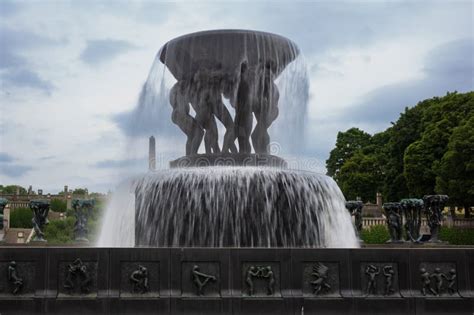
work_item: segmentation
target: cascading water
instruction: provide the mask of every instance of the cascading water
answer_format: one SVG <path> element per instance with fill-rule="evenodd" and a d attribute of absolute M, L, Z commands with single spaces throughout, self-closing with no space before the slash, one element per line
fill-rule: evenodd
<path fill-rule="evenodd" d="M 356 237 L 351 222 L 347 217 L 343 196 L 334 181 L 329 177 L 308 172 L 304 172 L 267 167 L 223 167 L 175 169 L 147 175 L 139 180 L 136 185 L 136 228 L 135 241 L 137 245 L 154 246 L 257 247 L 353 247 L 357 245 Z"/>
<path fill-rule="evenodd" d="M 345 200 L 336 183 L 329 177 L 315 173 L 266 167 L 220 167 L 173 169 L 149 173 L 130 182 L 120 188 L 108 217 L 105 218 L 106 225 L 101 236 L 100 246 L 164 246 L 247 247 L 355 247 L 359 244 L 345 205 Z"/>
<path fill-rule="evenodd" d="M 276 247 L 358 247 L 358 241 L 340 189 L 331 178 L 316 173 L 286 169 L 283 159 L 269 154 L 270 136 L 291 154 L 296 154 L 304 145 L 304 122 L 308 97 L 308 82 L 304 63 L 295 44 L 286 38 L 273 34 L 251 31 L 231 30 L 203 32 L 183 36 L 169 42 L 160 50 L 140 96 L 139 103 L 130 120 L 137 134 L 158 131 L 157 136 L 174 136 L 167 115 L 187 135 L 186 156 L 171 163 L 175 166 L 186 165 L 191 167 L 156 171 L 131 179 L 120 186 L 108 207 L 98 246 Z M 177 79 L 172 88 L 167 88 L 167 70 Z M 218 143 L 218 130 L 225 134 L 222 148 Z M 204 140 L 205 154 L 198 154 Z M 167 66 L 166 70 L 157 65 L 158 60 Z M 216 119 L 224 125 L 217 129 Z"/>

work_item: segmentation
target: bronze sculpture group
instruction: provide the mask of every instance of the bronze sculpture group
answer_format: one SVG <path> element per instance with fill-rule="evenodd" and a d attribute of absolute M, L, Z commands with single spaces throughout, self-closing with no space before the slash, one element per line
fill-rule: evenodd
<path fill-rule="evenodd" d="M 427 195 L 423 197 L 424 207 L 429 226 L 431 233 L 431 237 L 430 242 L 439 242 L 438 237 L 442 219 L 442 211 L 445 205 L 449 198 L 447 195 Z"/>
<path fill-rule="evenodd" d="M 270 139 L 268 129 L 278 116 L 279 92 L 275 81 L 288 64 L 299 56 L 299 50 L 293 42 L 279 35 L 262 32 L 241 30 L 233 31 L 223 31 L 218 30 L 200 32 L 186 35 L 167 42 L 160 51 L 159 58 L 178 82 L 171 88 L 169 100 L 172 108 L 172 120 L 187 136 L 186 156 L 196 155 L 203 139 L 207 155 L 220 153 L 227 154 L 250 154 L 252 149 L 258 154 L 268 154 Z M 218 145 L 218 131 L 216 119 L 221 122 L 225 129 L 222 147 Z M 235 111 L 233 118 L 229 110 Z M 235 144 L 237 140 L 238 148 Z"/>
<path fill-rule="evenodd" d="M 233 74 L 226 73 L 219 68 L 214 69 L 201 67 L 188 78 L 181 79 L 174 85 L 170 92 L 170 103 L 173 109 L 172 114 L 172 121 L 187 135 L 186 150 L 186 155 L 196 155 L 203 139 L 206 154 L 229 153 L 251 153 L 250 137 L 256 153 L 267 154 L 270 138 L 267 130 L 278 115 L 278 103 L 279 95 L 277 87 L 274 81 L 276 77 L 276 66 L 272 60 L 262 61 L 256 66 L 249 66 L 247 62 L 242 62 L 239 69 Z M 222 123 L 225 129 L 224 140 L 221 148 L 218 143 L 218 131 L 216 119 Z M 223 101 L 223 97 L 227 99 L 235 112 L 234 120 Z M 256 120 L 255 128 L 252 133 L 254 116 Z M 191 107 L 195 113 L 195 117 L 191 116 Z M 240 148 L 234 144 L 236 139 Z"/>
<path fill-rule="evenodd" d="M 87 223 L 95 202 L 93 199 L 74 199 L 72 202 L 72 207 L 74 210 L 74 215 L 76 219 L 74 226 L 74 237 L 76 242 L 88 242 L 87 236 L 88 232 Z M 50 204 L 49 200 L 32 200 L 29 202 L 29 206 L 33 213 L 32 223 L 35 234 L 33 241 L 42 242 L 48 242 L 44 237 L 44 227 L 49 223 L 48 216 L 50 209 Z M 1 224 L 3 224 L 3 213 L 2 202 L 0 199 L 0 214 Z"/>
<path fill-rule="evenodd" d="M 64 289 L 66 289 L 69 294 L 74 294 L 72 293 L 78 292 L 82 294 L 86 294 L 90 292 L 91 288 L 92 282 L 89 269 L 87 265 L 83 263 L 81 259 L 76 259 L 75 261 L 67 265 L 65 278 Z"/>
<path fill-rule="evenodd" d="M 355 222 L 355 226 L 356 230 L 360 236 L 363 226 L 363 219 L 362 215 L 363 203 L 364 202 L 356 200 L 358 201 L 347 201 L 345 205 L 351 216 L 354 216 Z"/>
<path fill-rule="evenodd" d="M 30 209 L 33 211 L 33 217 L 32 222 L 35 233 L 34 241 L 45 242 L 43 229 L 45 225 L 49 223 L 48 219 L 48 215 L 50 207 L 49 201 L 43 200 L 32 200 L 29 204 Z"/>
<path fill-rule="evenodd" d="M 248 289 L 248 295 L 253 296 L 255 292 L 255 285 L 254 281 L 258 279 L 265 280 L 267 283 L 266 287 L 267 289 L 266 295 L 273 295 L 274 293 L 275 279 L 273 271 L 271 266 L 250 266 L 247 271 L 246 276 L 246 282 Z"/>
<path fill-rule="evenodd" d="M 456 278 L 457 280 L 456 270 L 453 268 L 450 269 L 447 275 L 441 271 L 439 267 L 435 268 L 431 274 L 428 272 L 426 268 L 420 268 L 421 293 L 424 297 L 429 294 L 436 296 L 441 296 L 445 291 L 452 296 L 456 291 Z"/>
<path fill-rule="evenodd" d="M 92 199 L 74 199 L 72 202 L 72 206 L 74 210 L 74 216 L 76 217 L 76 221 L 74 225 L 74 229 L 75 241 L 80 242 L 88 242 L 88 230 L 87 225 L 89 217 L 96 202 Z"/>
<path fill-rule="evenodd" d="M 367 279 L 367 283 L 365 291 L 366 296 L 373 295 L 378 295 L 377 282 L 378 277 L 381 272 L 380 267 L 373 264 L 368 264 L 365 269 L 365 274 Z M 383 296 L 389 296 L 395 293 L 394 284 L 395 286 L 395 268 L 391 265 L 386 265 L 382 267 L 382 273 L 385 278 L 384 285 L 384 291 Z"/>
<path fill-rule="evenodd" d="M 386 214 L 386 220 L 390 236 L 389 242 L 402 242 L 402 219 L 400 203 L 383 203 L 383 208 Z"/>
<path fill-rule="evenodd" d="M 4 210 L 8 202 L 8 200 L 4 198 L 0 198 L 0 230 L 3 230 L 4 226 L 4 221 L 3 223 L 4 217 Z M 1 242 L 1 238 L 0 240 Z"/>
<path fill-rule="evenodd" d="M 405 218 L 405 227 L 406 235 L 407 239 L 413 242 L 419 242 L 421 236 L 420 231 L 422 216 L 422 212 L 424 204 L 423 200 L 419 199 L 404 199 L 400 201 L 400 206 L 402 211 Z"/>
<path fill-rule="evenodd" d="M 419 243 L 421 239 L 420 231 L 423 211 L 425 215 L 430 229 L 431 236 L 428 242 L 440 242 L 438 238 L 439 230 L 442 219 L 442 211 L 448 199 L 447 195 L 427 195 L 420 199 L 404 199 L 399 202 L 393 203 L 386 203 L 382 205 L 386 215 L 386 220 L 390 235 L 389 243 L 403 242 L 403 229 L 404 227 L 407 240 L 412 242 Z"/>

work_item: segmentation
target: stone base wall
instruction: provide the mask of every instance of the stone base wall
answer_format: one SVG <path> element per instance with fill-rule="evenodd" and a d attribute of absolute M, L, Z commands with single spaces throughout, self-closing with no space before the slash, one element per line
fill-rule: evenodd
<path fill-rule="evenodd" d="M 126 248 L 20 248 L 2 247 L 0 254 L 0 314 L 249 314 L 306 314 L 461 314 L 472 315 L 474 308 L 474 248 L 398 249 L 367 248 L 363 249 L 282 249 Z M 13 267 L 17 282 L 7 276 Z"/>

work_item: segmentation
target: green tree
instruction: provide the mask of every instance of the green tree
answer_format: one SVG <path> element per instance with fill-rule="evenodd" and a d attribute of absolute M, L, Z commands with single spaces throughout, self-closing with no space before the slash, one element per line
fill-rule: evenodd
<path fill-rule="evenodd" d="M 78 188 L 73 190 L 73 195 L 87 195 L 88 193 L 88 189 L 86 188 Z"/>
<path fill-rule="evenodd" d="M 45 238 L 50 244 L 64 244 L 71 243 L 74 238 L 74 231 L 75 217 L 68 217 L 63 220 L 51 220 L 44 230 Z"/>
<path fill-rule="evenodd" d="M 443 192 L 453 196 L 449 204 L 468 207 L 463 200 L 471 198 L 469 189 L 473 186 L 468 181 L 462 182 L 461 174 L 470 175 L 467 166 L 471 164 L 468 160 L 472 154 L 466 153 L 463 162 L 458 154 L 450 153 L 446 155 L 448 151 L 453 151 L 450 146 L 455 146 L 451 142 L 461 143 L 460 136 L 456 136 L 458 140 L 452 138 L 454 131 L 460 126 L 464 126 L 469 118 L 474 114 L 474 92 L 461 94 L 454 92 L 442 97 L 436 97 L 422 101 L 412 108 L 406 108 L 397 121 L 388 129 L 371 137 L 364 132 L 356 128 L 352 128 L 345 132 L 339 132 L 336 144 L 327 161 L 328 175 L 332 175 L 341 188 L 346 197 L 351 198 L 356 195 L 363 197 L 368 195 L 375 187 L 382 192 L 385 200 L 396 201 L 409 196 L 418 197 L 436 192 Z M 455 164 L 454 160 L 466 167 L 463 172 L 457 173 L 449 169 Z M 467 151 L 466 146 L 472 144 L 469 135 L 463 135 L 464 146 L 462 150 Z M 371 168 L 368 163 L 373 163 Z M 469 200 L 468 204 L 473 205 Z"/>
<path fill-rule="evenodd" d="M 466 123 L 454 129 L 449 141 L 447 150 L 439 163 L 435 166 L 438 175 L 436 178 L 436 192 L 450 196 L 451 203 L 462 205 L 465 210 L 465 217 L 470 218 L 470 207 L 474 205 L 474 112 Z"/>
<path fill-rule="evenodd" d="M 338 174 L 345 162 L 351 158 L 357 151 L 370 144 L 371 135 L 357 128 L 351 128 L 344 132 L 339 132 L 337 136 L 336 146 L 330 153 L 329 159 L 326 161 L 327 175 L 334 177 L 337 182 Z"/>
<path fill-rule="evenodd" d="M 27 190 L 25 188 L 18 185 L 5 185 L 7 186 L 0 185 L 0 190 L 2 194 L 16 194 L 17 188 L 18 186 L 20 195 L 25 195 L 27 194 Z"/>
<path fill-rule="evenodd" d="M 419 139 L 422 131 L 422 119 L 424 113 L 430 105 L 430 99 L 419 103 L 415 106 L 411 108 L 405 108 L 405 110 L 400 116 L 396 123 L 391 123 L 394 125 L 385 131 L 388 135 L 388 140 L 383 148 L 387 159 L 385 165 L 385 178 L 383 190 L 383 195 L 386 200 L 400 200 L 409 195 L 406 181 L 403 174 L 404 166 L 404 152 L 410 144 Z"/>
<path fill-rule="evenodd" d="M 404 157 L 404 175 L 409 192 L 408 196 L 413 197 L 421 196 L 434 193 L 435 174 L 432 170 L 432 165 L 434 161 L 434 157 L 430 148 L 426 144 L 425 142 L 420 141 L 416 141 L 409 146 L 406 151 Z"/>
<path fill-rule="evenodd" d="M 56 199 L 52 199 L 50 203 L 50 208 L 52 211 L 59 212 L 66 212 L 67 208 L 67 203 L 65 200 L 54 198 Z"/>
<path fill-rule="evenodd" d="M 464 123 L 467 117 L 473 113 L 474 105 L 474 93 L 459 94 L 455 93 L 448 93 L 445 97 L 432 99 L 430 105 L 429 110 L 424 112 L 422 123 L 423 127 L 421 138 L 408 146 L 404 154 L 404 170 L 403 174 L 406 180 L 410 195 L 415 196 L 420 196 L 434 193 L 436 181 L 436 167 L 448 149 L 448 143 L 454 129 Z"/>
<path fill-rule="evenodd" d="M 378 162 L 376 155 L 372 154 L 368 155 L 358 151 L 342 166 L 338 176 L 338 183 L 346 198 L 347 199 L 353 200 L 359 197 L 365 202 L 370 201 L 374 202 L 377 193 L 382 183 L 380 174 L 377 174 Z"/>

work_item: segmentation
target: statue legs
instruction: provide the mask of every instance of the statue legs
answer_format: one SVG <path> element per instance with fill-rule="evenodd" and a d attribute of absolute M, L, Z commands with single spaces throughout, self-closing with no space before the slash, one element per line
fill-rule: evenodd
<path fill-rule="evenodd" d="M 216 122 L 214 117 L 208 110 L 204 110 L 204 112 L 198 113 L 196 115 L 196 119 L 200 126 L 205 129 L 204 141 L 206 153 L 210 154 L 213 153 L 219 153 L 220 151 L 218 140 L 218 131 Z"/>
<path fill-rule="evenodd" d="M 278 107 L 278 102 L 279 96 L 278 92 L 277 87 L 273 82 L 267 82 L 267 85 L 270 86 L 270 92 L 263 91 L 266 93 L 270 94 L 260 99 L 253 107 L 253 111 L 255 115 L 257 122 L 254 130 L 252 134 L 252 143 L 256 153 L 263 154 L 267 154 L 269 150 L 270 138 L 268 133 L 268 129 L 277 117 L 279 112 Z"/>
<path fill-rule="evenodd" d="M 253 121 L 253 117 L 251 109 L 247 104 L 237 104 L 236 110 L 235 121 L 235 133 L 237 137 L 239 146 L 239 153 L 251 153 L 250 137 L 252 129 Z"/>
<path fill-rule="evenodd" d="M 207 154 L 218 153 L 220 152 L 218 141 L 218 131 L 217 126 L 213 112 L 212 108 L 215 102 L 212 96 L 210 87 L 205 84 L 201 84 L 199 92 L 193 98 L 191 104 L 196 112 L 196 116 L 195 118 L 199 125 L 203 128 L 205 132 L 204 136 L 205 150 Z"/>
<path fill-rule="evenodd" d="M 235 134 L 235 128 L 234 123 L 231 116 L 229 112 L 222 101 L 219 100 L 213 104 L 213 112 L 215 116 L 219 119 L 226 129 L 223 143 L 222 152 L 227 153 L 231 152 L 232 153 L 237 153 L 238 151 L 236 146 L 234 142 L 236 137 Z"/>
<path fill-rule="evenodd" d="M 43 239 L 44 235 L 40 227 L 40 226 L 35 217 L 32 220 L 32 224 L 36 235 L 36 239 Z"/>
<path fill-rule="evenodd" d="M 189 100 L 186 95 L 186 89 L 189 89 L 184 82 L 177 82 L 170 91 L 170 102 L 173 108 L 172 117 L 172 121 L 187 135 L 186 150 L 186 155 L 190 155 L 197 154 L 198 150 L 203 138 L 204 132 L 195 119 L 189 114 L 190 110 Z"/>
<path fill-rule="evenodd" d="M 194 118 L 187 113 L 179 110 L 174 109 L 172 115 L 172 121 L 185 133 L 187 137 L 186 148 L 186 155 L 190 155 L 197 154 L 198 150 L 203 138 L 204 132 Z"/>
<path fill-rule="evenodd" d="M 252 95 L 250 87 L 248 66 L 246 62 L 241 64 L 240 75 L 240 80 L 238 88 L 235 107 L 236 111 L 235 116 L 235 135 L 237 136 L 239 147 L 239 153 L 251 153 L 251 148 L 250 139 L 253 123 L 253 118 L 251 101 Z"/>

